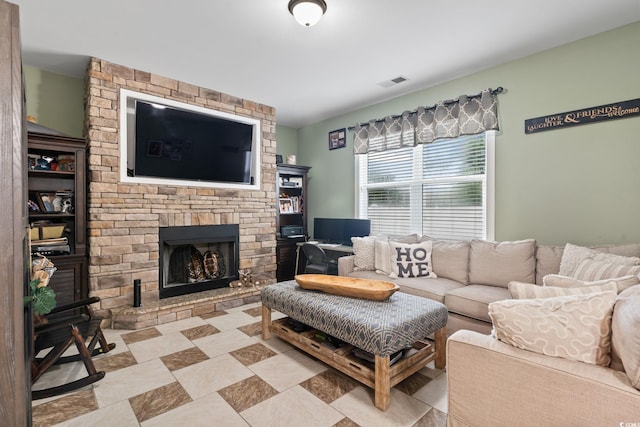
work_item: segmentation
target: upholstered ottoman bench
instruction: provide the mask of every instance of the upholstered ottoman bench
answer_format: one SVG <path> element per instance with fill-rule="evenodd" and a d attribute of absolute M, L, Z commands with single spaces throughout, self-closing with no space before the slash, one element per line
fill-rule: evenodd
<path fill-rule="evenodd" d="M 446 361 L 446 334 L 445 329 L 448 313 L 444 305 L 432 300 L 400 292 L 395 293 L 385 300 L 379 301 L 334 295 L 318 291 L 306 290 L 298 286 L 295 279 L 267 286 L 261 290 L 262 312 L 262 338 L 269 339 L 272 333 L 347 375 L 374 389 L 375 393 L 375 406 L 382 410 L 388 409 L 390 402 L 390 388 L 424 367 L 433 360 L 437 369 L 444 369 Z M 271 309 L 282 312 L 290 318 L 314 328 L 298 333 L 291 328 L 286 318 L 271 322 Z M 320 331 L 349 344 L 336 348 L 326 346 L 314 339 Z M 353 354 L 355 347 L 375 356 L 373 368 Z M 390 356 L 404 349 L 403 358 L 391 365 Z M 434 333 L 434 342 L 425 339 Z"/>

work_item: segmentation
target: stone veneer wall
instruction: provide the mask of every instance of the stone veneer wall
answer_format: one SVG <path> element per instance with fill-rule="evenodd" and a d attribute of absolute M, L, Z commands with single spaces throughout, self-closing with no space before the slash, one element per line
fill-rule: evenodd
<path fill-rule="evenodd" d="M 159 265 L 158 228 L 163 226 L 239 224 L 240 234 L 240 267 L 274 279 L 276 270 L 275 247 L 275 173 L 275 109 L 271 107 L 165 77 L 92 58 L 88 64 L 87 79 L 85 132 L 88 142 L 88 227 L 89 259 L 89 295 L 101 297 L 99 312 L 109 318 L 111 309 L 132 305 L 133 279 L 141 279 L 143 292 L 142 303 L 158 301 L 158 271 Z M 119 143 L 119 91 L 121 87 L 186 103 L 261 120 L 262 142 L 261 191 L 123 183 L 119 181 L 120 148 Z"/>

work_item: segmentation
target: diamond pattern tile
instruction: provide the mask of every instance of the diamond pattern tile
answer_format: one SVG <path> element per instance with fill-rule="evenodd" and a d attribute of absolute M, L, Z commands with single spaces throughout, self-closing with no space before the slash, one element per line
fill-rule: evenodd
<path fill-rule="evenodd" d="M 275 337 L 265 341 L 261 337 L 261 307 L 256 303 L 135 331 L 105 330 L 109 341 L 117 342 L 116 351 L 94 358 L 97 369 L 107 372 L 104 379 L 85 388 L 65 395 L 33 402 L 33 425 L 69 427 L 98 426 L 146 427 L 178 425 L 201 426 L 221 425 L 248 426 L 298 425 L 328 427 L 383 426 L 442 427 L 446 425 L 446 373 L 428 366 L 392 388 L 391 407 L 384 413 L 374 407 L 372 390 Z M 57 375 L 65 375 L 83 368 L 79 365 L 54 368 L 38 381 L 55 383 Z M 283 317 L 282 313 L 273 312 L 272 319 Z"/>

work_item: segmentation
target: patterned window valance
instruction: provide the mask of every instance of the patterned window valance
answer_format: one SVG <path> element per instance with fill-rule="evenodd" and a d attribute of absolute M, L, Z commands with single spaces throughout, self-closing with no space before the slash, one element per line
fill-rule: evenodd
<path fill-rule="evenodd" d="M 379 120 L 373 120 L 365 124 L 358 124 L 352 128 L 354 132 L 354 154 L 364 154 L 370 151 L 382 151 L 424 143 L 430 143 L 437 139 L 448 138 L 455 138 L 461 135 L 468 135 L 481 133 L 486 131 L 499 129 L 497 105 L 497 94 L 503 91 L 501 87 L 495 90 L 485 89 L 479 94 L 474 96 L 462 95 L 456 100 L 442 101 L 431 107 L 420 107 L 412 112 L 405 112 L 398 116 L 389 117 Z"/>

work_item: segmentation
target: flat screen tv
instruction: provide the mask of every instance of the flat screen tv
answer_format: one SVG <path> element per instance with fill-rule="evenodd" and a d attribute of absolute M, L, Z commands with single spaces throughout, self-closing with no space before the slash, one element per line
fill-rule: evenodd
<path fill-rule="evenodd" d="M 134 175 L 191 180 L 242 183 L 251 183 L 252 125 L 236 122 L 216 117 L 138 100 L 135 107 L 136 127 L 136 145 Z"/>
<path fill-rule="evenodd" d="M 314 218 L 314 239 L 320 242 L 352 246 L 351 237 L 362 237 L 370 235 L 371 221 L 367 219 L 326 218 Z"/>
<path fill-rule="evenodd" d="M 245 188 L 254 186 L 254 180 L 259 181 L 260 120 L 244 117 L 144 94 L 128 92 L 120 95 L 126 99 L 126 177 L 122 180 L 130 181 L 184 185 Z"/>

